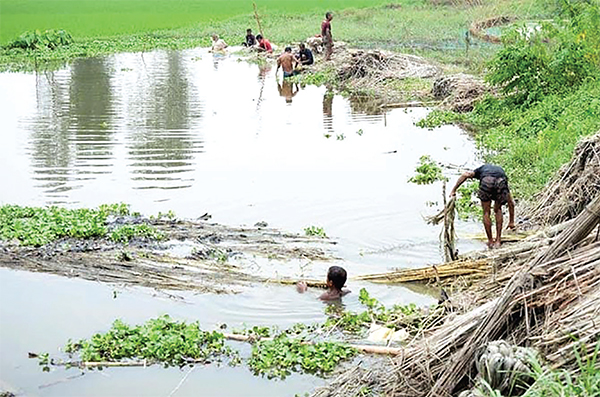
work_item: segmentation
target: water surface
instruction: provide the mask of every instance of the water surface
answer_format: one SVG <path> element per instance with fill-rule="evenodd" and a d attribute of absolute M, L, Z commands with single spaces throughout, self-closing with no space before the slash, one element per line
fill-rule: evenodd
<path fill-rule="evenodd" d="M 0 73 L 0 187 L 0 203 L 94 207 L 102 203 L 127 202 L 136 210 L 148 215 L 172 210 L 181 218 L 196 218 L 208 212 L 216 222 L 233 225 L 253 225 L 260 220 L 283 230 L 297 232 L 310 225 L 321 226 L 336 242 L 334 253 L 351 276 L 440 262 L 439 228 L 426 225 L 422 216 L 434 212 L 430 202 L 441 202 L 441 183 L 423 187 L 407 183 L 422 154 L 451 165 L 473 167 L 477 161 L 473 141 L 457 127 L 447 126 L 430 131 L 417 128 L 413 123 L 427 114 L 428 109 L 375 111 L 333 94 L 325 87 L 298 87 L 275 78 L 275 69 L 241 61 L 235 56 L 213 56 L 201 48 L 186 51 L 121 54 L 103 58 L 79 60 L 61 71 L 33 74 Z M 172 299 L 158 292 L 0 269 L 1 296 L 0 317 L 0 380 L 30 395 L 169 395 L 186 373 L 176 369 L 113 369 L 39 388 L 78 373 L 74 370 L 42 374 L 34 360 L 26 360 L 27 351 L 55 351 L 70 338 L 88 337 L 94 332 L 106 330 L 116 317 L 136 324 L 166 312 L 179 319 L 198 320 L 209 328 L 221 323 L 287 326 L 299 321 L 310 322 L 323 320 L 323 306 L 313 293 L 298 295 L 293 288 L 277 286 L 248 286 L 235 295 L 204 295 L 180 294 L 182 299 Z M 194 369 L 176 395 L 254 395 L 287 395 L 310 390 L 321 381 L 313 377 L 295 375 L 285 382 L 275 382 L 253 377 L 247 370 L 211 367 Z M 348 283 L 353 292 L 344 302 L 351 310 L 360 310 L 356 294 L 363 285 L 385 304 L 404 303 L 430 304 L 435 299 L 405 288 Z M 324 278 L 328 263 L 256 261 L 261 273 Z M 458 222 L 459 234 L 479 230 L 479 224 Z M 458 248 L 462 251 L 481 245 L 461 239 Z"/>

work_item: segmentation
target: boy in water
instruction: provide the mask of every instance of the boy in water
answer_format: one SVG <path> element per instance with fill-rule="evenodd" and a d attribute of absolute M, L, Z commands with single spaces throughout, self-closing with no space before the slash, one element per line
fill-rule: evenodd
<path fill-rule="evenodd" d="M 347 279 L 347 275 L 346 271 L 342 267 L 336 266 L 331 266 L 328 271 L 327 278 L 327 284 L 328 290 L 319 296 L 319 299 L 326 301 L 330 301 L 339 299 L 350 292 L 349 290 L 343 290 L 343 288 Z M 302 281 L 297 283 L 297 288 L 298 292 L 302 293 L 306 291 L 307 287 L 306 283 Z"/>

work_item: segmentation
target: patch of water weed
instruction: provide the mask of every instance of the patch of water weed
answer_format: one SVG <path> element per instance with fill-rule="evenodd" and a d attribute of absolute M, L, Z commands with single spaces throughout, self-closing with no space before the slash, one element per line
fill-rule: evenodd
<path fill-rule="evenodd" d="M 455 204 L 459 218 L 464 220 L 469 219 L 482 219 L 482 212 L 480 204 L 476 194 L 478 190 L 479 182 L 470 180 L 472 181 L 467 181 L 461 185 L 457 191 L 457 199 Z"/>
<path fill-rule="evenodd" d="M 415 123 L 415 125 L 422 128 L 433 129 L 439 127 L 443 125 L 453 124 L 459 122 L 464 122 L 466 118 L 464 114 L 439 109 L 435 109 L 428 113 L 426 117 L 422 119 Z"/>
<path fill-rule="evenodd" d="M 222 333 L 215 331 L 210 332 L 201 330 L 198 322 L 189 323 L 174 321 L 167 314 L 158 318 L 150 320 L 143 325 L 129 326 L 120 320 L 116 320 L 108 332 L 95 334 L 88 340 L 81 340 L 77 342 L 68 342 L 65 348 L 65 352 L 71 354 L 77 353 L 83 362 L 113 362 L 125 359 L 136 359 L 147 360 L 151 363 L 160 363 L 166 366 L 184 366 L 191 363 L 200 362 L 221 362 L 225 357 L 231 365 L 239 364 L 239 354 L 224 343 L 225 339 Z"/>
<path fill-rule="evenodd" d="M 335 329 L 345 334 L 360 336 L 365 336 L 368 329 L 371 324 L 376 323 L 395 330 L 399 330 L 403 329 L 410 333 L 416 333 L 430 316 L 438 312 L 437 307 L 432 307 L 427 310 L 422 309 L 413 304 L 405 305 L 395 305 L 388 309 L 376 299 L 370 296 L 366 289 L 362 288 L 359 293 L 359 302 L 368 309 L 359 313 L 344 310 L 343 308 L 333 305 L 328 306 L 326 310 L 328 318 L 322 327 L 330 332 Z"/>
<path fill-rule="evenodd" d="M 139 213 L 131 213 L 127 204 L 120 204 L 102 205 L 95 209 L 82 208 L 78 209 L 69 209 L 53 206 L 43 208 L 39 207 L 23 207 L 16 205 L 4 205 L 0 207 L 0 239 L 8 241 L 15 240 L 23 245 L 40 246 L 62 238 L 76 238 L 83 239 L 107 237 L 117 242 L 126 242 L 135 237 L 149 238 L 159 240 L 164 236 L 149 225 L 142 223 L 131 225 L 120 225 L 110 232 L 107 225 L 109 216 L 122 217 L 139 217 Z"/>
<path fill-rule="evenodd" d="M 434 161 L 433 161 L 429 155 L 424 155 L 420 157 L 419 164 L 415 170 L 416 174 L 407 181 L 413 183 L 420 185 L 431 184 L 437 181 L 447 181 L 448 179 L 443 175 L 441 167 Z"/>
<path fill-rule="evenodd" d="M 341 360 L 347 359 L 357 354 L 356 349 L 338 342 L 319 342 L 307 344 L 301 340 L 289 338 L 286 334 L 281 334 L 270 340 L 262 340 L 253 345 L 251 357 L 248 362 L 248 366 L 256 374 L 264 375 L 270 378 L 284 378 L 294 372 L 301 372 L 321 374 L 331 372 Z"/>
<path fill-rule="evenodd" d="M 313 226 L 315 225 L 304 228 L 305 235 L 308 236 L 315 236 L 319 237 L 326 238 L 327 236 L 323 227 L 315 226 Z"/>

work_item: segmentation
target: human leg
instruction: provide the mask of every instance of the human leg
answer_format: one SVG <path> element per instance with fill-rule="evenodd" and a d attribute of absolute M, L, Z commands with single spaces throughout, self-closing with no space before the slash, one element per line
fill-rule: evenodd
<path fill-rule="evenodd" d="M 496 239 L 494 245 L 495 247 L 499 247 L 501 244 L 501 237 L 503 222 L 503 220 L 502 205 L 500 201 L 496 200 L 495 202 L 494 200 L 494 207 L 496 226 Z"/>
<path fill-rule="evenodd" d="M 492 234 L 492 230 L 491 211 L 491 201 L 481 201 L 483 212 L 483 222 L 485 231 L 488 241 L 487 245 L 491 248 L 493 246 L 494 242 Z"/>

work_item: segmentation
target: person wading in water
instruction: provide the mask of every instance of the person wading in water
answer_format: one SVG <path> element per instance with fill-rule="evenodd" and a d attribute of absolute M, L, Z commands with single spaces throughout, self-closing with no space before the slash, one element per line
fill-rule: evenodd
<path fill-rule="evenodd" d="M 509 212 L 509 220 L 508 229 L 515 229 L 514 218 L 514 201 L 509 189 L 507 177 L 504 171 L 500 166 L 486 164 L 481 166 L 473 171 L 466 171 L 460 176 L 450 194 L 453 198 L 458 188 L 468 179 L 474 178 L 479 180 L 479 184 L 478 197 L 480 198 L 483 211 L 483 222 L 488 242 L 487 244 L 490 249 L 501 246 L 501 237 L 503 221 L 502 205 L 507 204 Z M 494 200 L 494 209 L 496 225 L 496 239 L 494 240 L 492 234 L 491 204 Z"/>

